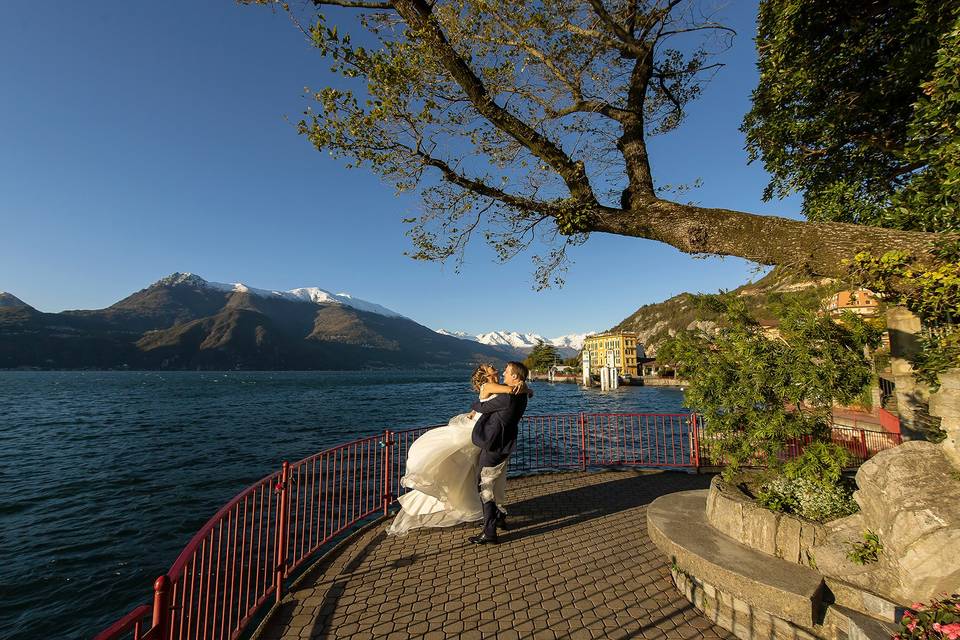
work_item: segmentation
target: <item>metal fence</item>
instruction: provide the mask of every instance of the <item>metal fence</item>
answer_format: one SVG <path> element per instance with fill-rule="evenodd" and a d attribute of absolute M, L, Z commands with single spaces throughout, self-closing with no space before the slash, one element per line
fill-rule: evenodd
<path fill-rule="evenodd" d="M 411 443 L 431 426 L 366 437 L 319 453 L 291 464 L 284 462 L 280 471 L 265 477 L 236 496 L 211 518 L 186 546 L 168 572 L 155 580 L 152 604 L 140 605 L 96 636 L 95 640 L 179 640 L 236 639 L 269 601 L 280 602 L 288 576 L 334 539 L 374 514 L 386 514 L 394 500 L 406 490 L 399 485 Z M 578 414 L 530 416 L 523 419 L 510 466 L 512 475 L 600 467 L 624 466 L 695 471 L 711 464 L 702 456 L 704 433 L 697 414 Z M 900 444 L 900 434 L 881 433 L 850 427 L 833 427 L 833 441 L 846 448 L 857 466 L 879 451 Z M 785 458 L 798 455 L 808 441 L 795 440 L 784 451 Z"/>

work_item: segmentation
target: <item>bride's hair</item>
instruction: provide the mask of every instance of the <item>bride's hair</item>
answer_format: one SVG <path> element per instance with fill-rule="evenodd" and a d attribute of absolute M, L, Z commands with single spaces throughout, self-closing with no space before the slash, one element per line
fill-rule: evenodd
<path fill-rule="evenodd" d="M 483 384 L 488 381 L 487 370 L 493 366 L 487 363 L 482 363 L 476 367 L 476 368 L 471 376 L 471 384 L 473 389 L 478 392 Z"/>

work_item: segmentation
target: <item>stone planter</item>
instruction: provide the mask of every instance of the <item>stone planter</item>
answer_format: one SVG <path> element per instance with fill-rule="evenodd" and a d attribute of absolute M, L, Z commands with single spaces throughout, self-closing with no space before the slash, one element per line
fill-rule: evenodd
<path fill-rule="evenodd" d="M 737 488 L 723 481 L 720 476 L 714 476 L 707 498 L 706 517 L 710 525 L 724 534 L 751 548 L 794 563 L 811 566 L 809 549 L 823 542 L 826 534 L 824 526 L 796 515 L 774 512 L 755 504 L 754 500 Z"/>

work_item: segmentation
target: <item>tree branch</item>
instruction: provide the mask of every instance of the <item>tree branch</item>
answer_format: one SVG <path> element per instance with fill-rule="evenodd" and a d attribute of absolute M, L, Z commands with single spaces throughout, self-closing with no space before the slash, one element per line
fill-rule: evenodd
<path fill-rule="evenodd" d="M 861 250 L 879 254 L 892 250 L 902 250 L 920 257 L 930 257 L 935 243 L 945 235 L 834 222 L 805 222 L 774 216 L 768 216 L 723 209 L 706 208 L 658 199 L 641 207 L 628 211 L 606 208 L 591 218 L 588 231 L 645 238 L 667 243 L 685 253 L 735 256 L 766 265 L 786 265 L 825 277 L 841 277 L 846 275 L 845 262 Z"/>
<path fill-rule="evenodd" d="M 705 24 L 694 26 L 687 28 L 677 29 L 670 31 L 661 31 L 658 38 L 664 39 L 670 36 L 680 34 L 712 29 L 726 31 L 735 36 L 737 33 L 734 29 L 717 23 L 705 23 Z"/>
<path fill-rule="evenodd" d="M 601 0 L 587 0 L 602 24 L 616 37 L 619 42 L 619 48 L 623 57 L 638 57 L 644 55 L 645 48 L 642 42 L 635 39 L 632 33 L 617 22 L 606 9 Z"/>
<path fill-rule="evenodd" d="M 379 1 L 351 0 L 311 0 L 315 6 L 322 6 L 326 5 L 353 8 L 376 9 L 380 10 L 389 9 L 394 9 L 393 3 L 388 0 Z"/>
<path fill-rule="evenodd" d="M 558 215 L 560 211 L 558 207 L 549 203 L 508 193 L 477 179 L 468 177 L 457 171 L 446 162 L 430 155 L 421 149 L 411 149 L 411 152 L 418 156 L 425 165 L 431 166 L 440 170 L 445 180 L 469 191 L 502 202 L 518 210 L 541 212 L 551 216 Z"/>
<path fill-rule="evenodd" d="M 637 58 L 629 81 L 627 97 L 627 111 L 629 115 L 622 120 L 623 132 L 617 142 L 617 147 L 623 155 L 628 179 L 628 185 L 621 195 L 621 208 L 630 209 L 640 206 L 640 201 L 656 197 L 645 137 L 644 103 L 652 73 L 652 52 L 648 51 L 647 55 Z"/>
<path fill-rule="evenodd" d="M 678 77 L 684 75 L 693 74 L 710 69 L 726 67 L 725 63 L 718 63 L 720 62 L 708 65 L 700 66 L 694 69 L 679 69 L 673 72 L 654 71 L 653 77 L 662 79 Z"/>
<path fill-rule="evenodd" d="M 557 110 L 547 109 L 547 115 L 552 118 L 559 118 L 576 113 L 597 113 L 614 120 L 621 121 L 628 115 L 627 111 L 599 100 L 580 100 L 567 107 Z"/>
<path fill-rule="evenodd" d="M 433 15 L 431 6 L 423 0 L 396 0 L 392 3 L 408 25 L 429 43 L 443 66 L 466 93 L 475 108 L 495 126 L 513 138 L 554 169 L 561 177 L 575 200 L 585 204 L 596 204 L 596 198 L 589 183 L 584 164 L 573 160 L 554 143 L 508 111 L 497 105 L 482 81 L 449 42 Z"/>

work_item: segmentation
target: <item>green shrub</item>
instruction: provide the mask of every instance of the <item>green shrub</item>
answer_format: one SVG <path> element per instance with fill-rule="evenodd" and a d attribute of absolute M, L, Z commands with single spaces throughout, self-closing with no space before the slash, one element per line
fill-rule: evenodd
<path fill-rule="evenodd" d="M 787 477 L 794 480 L 805 479 L 829 487 L 837 485 L 840 481 L 842 473 L 849 460 L 849 454 L 846 449 L 832 442 L 813 442 L 805 446 L 801 455 L 787 462 L 784 466 L 784 472 Z"/>
<path fill-rule="evenodd" d="M 872 381 L 871 363 L 864 357 L 864 347 L 878 345 L 879 331 L 850 313 L 840 323 L 809 308 L 789 303 L 777 311 L 779 318 L 778 336 L 772 336 L 755 318 L 742 300 L 728 295 L 702 296 L 698 300 L 710 312 L 723 314 L 723 322 L 716 332 L 685 331 L 663 344 L 657 354 L 658 360 L 677 363 L 677 376 L 688 381 L 686 403 L 704 417 L 704 452 L 712 460 L 725 465 L 724 476 L 728 481 L 743 466 L 779 467 L 787 448 L 799 439 L 809 443 L 823 443 L 823 447 L 808 446 L 812 451 L 794 472 L 797 477 L 838 476 L 838 448 L 829 445 L 831 408 L 834 402 L 847 404 L 855 400 Z"/>
<path fill-rule="evenodd" d="M 777 511 L 797 514 L 805 518 L 819 522 L 825 522 L 850 515 L 858 511 L 858 506 L 852 497 L 852 492 L 844 483 L 832 484 L 825 484 L 805 478 L 790 478 L 786 476 L 780 476 L 762 485 L 758 491 L 757 503 L 766 508 Z"/>
<path fill-rule="evenodd" d="M 852 562 L 862 565 L 876 562 L 883 547 L 878 535 L 870 530 L 865 530 L 862 535 L 864 541 L 850 543 L 851 549 L 847 555 L 848 559 Z"/>

